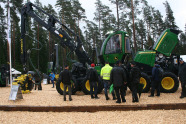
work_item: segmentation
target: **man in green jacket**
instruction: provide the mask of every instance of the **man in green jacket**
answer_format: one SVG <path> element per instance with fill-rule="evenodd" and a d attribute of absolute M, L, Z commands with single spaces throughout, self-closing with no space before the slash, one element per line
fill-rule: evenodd
<path fill-rule="evenodd" d="M 109 89 L 110 85 L 110 75 L 112 68 L 107 61 L 106 63 L 105 61 L 105 65 L 106 66 L 102 67 L 100 75 L 102 77 L 104 84 L 104 89 L 106 100 L 110 100 L 109 99 L 107 91 Z M 112 92 L 113 100 L 116 100 L 115 94 L 113 90 Z"/>

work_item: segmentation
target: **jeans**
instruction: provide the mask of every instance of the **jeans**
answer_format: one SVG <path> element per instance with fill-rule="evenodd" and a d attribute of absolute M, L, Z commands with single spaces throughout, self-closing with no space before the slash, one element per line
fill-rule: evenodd
<path fill-rule="evenodd" d="M 54 80 L 51 80 L 51 81 L 53 85 L 54 88 Z"/>
<path fill-rule="evenodd" d="M 108 98 L 108 94 L 107 91 L 110 87 L 109 80 L 103 80 L 104 84 L 104 87 L 105 97 Z M 115 96 L 114 90 L 113 89 L 112 93 L 113 99 Z"/>
<path fill-rule="evenodd" d="M 90 93 L 92 98 L 93 96 L 93 87 L 94 89 L 94 93 L 96 98 L 97 96 L 97 88 L 98 90 L 97 82 L 93 81 L 91 82 L 90 83 Z"/>

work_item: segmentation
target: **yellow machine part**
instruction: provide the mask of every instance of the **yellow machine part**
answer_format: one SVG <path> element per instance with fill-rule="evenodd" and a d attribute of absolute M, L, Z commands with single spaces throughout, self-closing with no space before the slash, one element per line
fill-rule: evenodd
<path fill-rule="evenodd" d="M 30 74 L 25 74 L 23 75 L 22 75 L 18 77 L 16 78 L 18 79 L 14 79 L 12 85 L 15 85 L 20 84 L 20 87 L 23 94 L 30 93 L 31 91 L 27 89 L 28 87 L 28 82 L 25 81 L 27 76 L 29 77 L 29 80 L 32 80 L 32 75 Z M 22 86 L 25 82 L 25 86 L 24 84 L 25 88 L 23 88 L 27 90 L 25 90 L 24 91 Z"/>
<path fill-rule="evenodd" d="M 56 74 L 55 77 L 57 81 L 59 78 L 59 74 Z"/>
<path fill-rule="evenodd" d="M 140 79 L 140 83 L 144 85 L 143 88 L 144 89 L 147 85 L 146 79 L 142 77 Z"/>

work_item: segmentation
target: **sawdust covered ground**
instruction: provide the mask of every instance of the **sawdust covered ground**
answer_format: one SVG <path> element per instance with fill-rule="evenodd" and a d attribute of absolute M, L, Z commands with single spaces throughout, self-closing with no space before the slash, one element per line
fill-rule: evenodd
<path fill-rule="evenodd" d="M 139 123 L 149 123 L 153 124 L 158 123 L 166 124 L 170 123 L 175 124 L 181 124 L 186 123 L 186 110 L 145 110 L 143 111 L 115 111 L 109 112 L 105 111 L 92 113 L 84 112 L 59 112 L 61 113 L 55 112 L 10 112 L 0 111 L 0 123 L 4 124 L 19 123 L 19 124 L 26 123 L 30 124 L 32 123 L 39 124 L 43 123 L 47 124 L 60 123 L 92 123 L 90 124 L 97 123 Z M 103 93 L 99 95 L 100 99 L 90 99 L 90 95 L 85 95 L 81 92 L 77 91 L 76 95 L 72 95 L 73 101 L 63 101 L 63 96 L 58 93 L 55 88 L 50 88 L 53 86 L 51 84 L 43 85 L 43 91 L 34 90 L 29 94 L 23 94 L 23 100 L 9 101 L 10 87 L 1 87 L 0 90 L 1 95 L 0 96 L 0 105 L 20 105 L 43 106 L 79 106 L 98 105 L 96 106 L 103 105 L 117 105 L 114 100 L 110 100 L 106 101 Z M 177 103 L 186 103 L 186 98 L 182 99 L 179 98 L 181 90 L 180 87 L 176 93 L 161 93 L 161 97 L 148 98 L 149 93 L 143 93 L 140 99 L 140 103 L 132 103 L 131 93 L 128 89 L 126 97 L 127 103 L 121 103 L 120 105 L 150 104 Z M 109 94 L 109 95 L 111 99 L 111 94 Z"/>

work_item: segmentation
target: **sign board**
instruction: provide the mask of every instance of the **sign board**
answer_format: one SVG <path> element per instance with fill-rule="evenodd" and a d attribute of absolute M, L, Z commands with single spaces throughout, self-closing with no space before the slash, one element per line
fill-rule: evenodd
<path fill-rule="evenodd" d="M 47 79 L 43 79 L 43 84 L 47 84 Z"/>
<path fill-rule="evenodd" d="M 23 99 L 22 92 L 20 88 L 20 87 L 19 83 L 18 85 L 12 85 L 11 92 L 10 93 L 9 100 Z"/>

